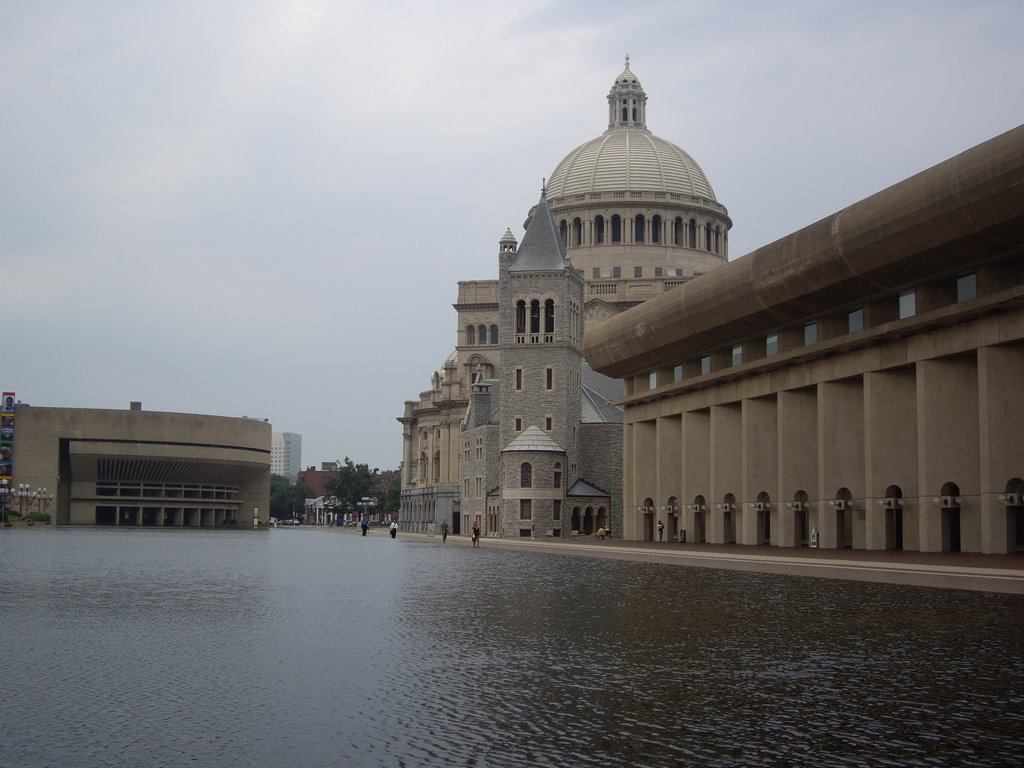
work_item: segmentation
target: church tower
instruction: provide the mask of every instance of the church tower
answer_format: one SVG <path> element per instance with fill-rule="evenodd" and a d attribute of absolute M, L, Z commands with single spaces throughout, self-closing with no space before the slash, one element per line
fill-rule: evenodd
<path fill-rule="evenodd" d="M 582 360 L 582 327 L 583 277 L 568 260 L 543 193 L 514 259 L 501 259 L 499 279 L 501 350 L 499 443 L 502 458 L 500 480 L 502 534 L 513 536 L 532 535 L 533 531 L 561 528 L 565 491 L 577 477 L 581 415 L 580 375 Z"/>

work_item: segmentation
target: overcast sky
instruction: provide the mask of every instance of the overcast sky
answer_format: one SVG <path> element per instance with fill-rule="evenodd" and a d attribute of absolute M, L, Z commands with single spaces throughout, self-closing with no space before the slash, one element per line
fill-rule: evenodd
<path fill-rule="evenodd" d="M 347 456 L 386 470 L 400 465 L 402 403 L 419 395 L 455 344 L 457 280 L 496 278 L 498 240 L 508 226 L 517 237 L 545 178 L 568 152 L 607 128 L 606 96 L 627 55 L 648 96 L 648 128 L 693 155 L 734 221 L 729 243 L 733 259 L 1024 122 L 1024 3 L 1014 0 L 661 2 L 539 1 L 153 0 L 0 0 L 0 274 L 4 320 L 0 386 L 35 406 L 122 408 L 139 399 L 145 409 L 267 418 L 277 431 L 302 434 L 304 466 Z"/>

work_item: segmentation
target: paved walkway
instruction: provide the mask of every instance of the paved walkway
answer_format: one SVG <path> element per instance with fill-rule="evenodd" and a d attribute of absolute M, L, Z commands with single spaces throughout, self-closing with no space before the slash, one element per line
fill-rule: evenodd
<path fill-rule="evenodd" d="M 618 539 L 602 540 L 592 537 L 570 539 L 483 538 L 481 546 L 522 549 L 573 555 L 747 571 L 994 592 L 1024 595 L 1024 554 L 1008 555 L 985 555 L 965 553 L 933 553 L 767 547 L 736 545 L 688 544 L 625 541 Z M 399 533 L 400 538 L 414 538 L 441 543 L 440 537 L 421 534 Z M 447 545 L 470 546 L 469 536 L 449 536 Z M 387 535 L 386 530 L 375 530 L 374 535 Z"/>

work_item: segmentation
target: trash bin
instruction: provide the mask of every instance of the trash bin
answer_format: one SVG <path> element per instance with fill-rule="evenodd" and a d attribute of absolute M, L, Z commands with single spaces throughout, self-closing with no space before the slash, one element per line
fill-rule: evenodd
<path fill-rule="evenodd" d="M 686 531 L 685 529 L 681 529 L 679 533 L 679 543 L 686 543 Z"/>

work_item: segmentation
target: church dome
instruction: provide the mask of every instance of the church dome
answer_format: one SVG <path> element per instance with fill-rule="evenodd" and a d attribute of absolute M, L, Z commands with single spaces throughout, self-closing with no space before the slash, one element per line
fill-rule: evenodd
<path fill-rule="evenodd" d="M 624 191 L 698 197 L 717 202 L 712 188 L 705 174 L 692 157 L 678 146 L 651 133 L 646 126 L 646 94 L 636 76 L 630 69 L 628 55 L 624 70 L 616 79 L 608 95 L 609 113 L 608 129 L 604 134 L 577 147 L 558 164 L 548 180 L 547 189 L 549 198 L 561 198 L 574 195 Z"/>
<path fill-rule="evenodd" d="M 548 181 L 547 190 L 549 197 L 560 198 L 568 195 L 622 191 L 627 190 L 693 196 L 715 200 L 713 189 L 703 171 L 690 155 L 676 145 L 645 130 L 616 128 L 577 147 L 558 164 Z"/>

